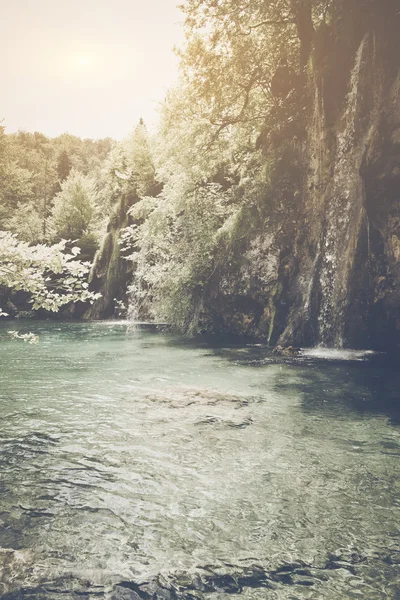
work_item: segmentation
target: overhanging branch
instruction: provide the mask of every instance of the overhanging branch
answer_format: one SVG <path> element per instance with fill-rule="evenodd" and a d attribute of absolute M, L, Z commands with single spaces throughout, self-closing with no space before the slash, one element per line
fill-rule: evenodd
<path fill-rule="evenodd" d="M 265 25 L 280 26 L 291 25 L 296 23 L 294 19 L 286 19 L 284 20 L 266 20 L 254 25 L 249 25 L 250 30 L 258 28 Z"/>
<path fill-rule="evenodd" d="M 250 35 L 252 31 L 252 30 L 257 29 L 263 26 L 282 26 L 295 25 L 296 21 L 293 19 L 285 19 L 283 20 L 266 20 L 261 22 L 254 25 L 250 25 L 248 26 L 249 28 L 248 32 L 244 33 L 244 35 Z"/>

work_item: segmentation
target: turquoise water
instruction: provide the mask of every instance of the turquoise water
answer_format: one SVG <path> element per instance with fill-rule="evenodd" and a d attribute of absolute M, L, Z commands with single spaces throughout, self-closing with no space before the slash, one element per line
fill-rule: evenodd
<path fill-rule="evenodd" d="M 279 359 L 261 346 L 195 343 L 144 327 L 135 329 L 124 323 L 90 323 L 0 322 L 1 355 L 0 392 L 0 593 L 2 598 L 112 598 L 118 582 L 143 582 L 180 573 L 193 574 L 207 568 L 232 575 L 245 565 L 257 565 L 269 574 L 280 568 L 291 572 L 290 578 L 273 578 L 270 587 L 245 586 L 239 591 L 246 598 L 338 600 L 351 597 L 371 600 L 400 598 L 400 428 L 400 370 L 384 356 L 315 352 L 298 359 Z M 6 333 L 10 329 L 38 334 L 40 342 L 31 345 Z M 202 590 L 205 597 L 223 599 L 234 595 L 222 587 L 211 592 Z"/>

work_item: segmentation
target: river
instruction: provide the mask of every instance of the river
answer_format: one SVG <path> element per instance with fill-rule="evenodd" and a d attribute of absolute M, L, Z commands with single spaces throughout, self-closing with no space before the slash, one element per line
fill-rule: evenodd
<path fill-rule="evenodd" d="M 1 353 L 0 392 L 0 597 L 6 599 L 144 598 L 200 598 L 220 600 L 231 598 L 285 600 L 400 599 L 400 371 L 386 356 L 314 350 L 300 358 L 277 358 L 263 345 L 193 342 L 147 327 L 134 327 L 122 322 L 67 323 L 2 321 L 0 325 Z M 9 329 L 40 336 L 37 345 L 11 338 Z"/>

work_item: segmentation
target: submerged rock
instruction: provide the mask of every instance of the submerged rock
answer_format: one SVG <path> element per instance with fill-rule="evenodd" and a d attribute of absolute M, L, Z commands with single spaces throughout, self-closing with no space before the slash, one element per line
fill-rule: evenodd
<path fill-rule="evenodd" d="M 284 347 L 280 345 L 278 345 L 274 348 L 273 353 L 279 356 L 281 356 L 296 357 L 301 355 L 301 350 L 302 349 L 291 346 Z"/>
<path fill-rule="evenodd" d="M 146 394 L 146 399 L 159 404 L 164 404 L 173 409 L 180 409 L 192 406 L 196 407 L 201 406 L 215 406 L 224 405 L 240 407 L 246 404 L 246 400 L 242 397 L 226 393 L 222 393 L 213 389 L 189 387 L 166 387 L 161 391 L 156 390 L 150 394 Z"/>

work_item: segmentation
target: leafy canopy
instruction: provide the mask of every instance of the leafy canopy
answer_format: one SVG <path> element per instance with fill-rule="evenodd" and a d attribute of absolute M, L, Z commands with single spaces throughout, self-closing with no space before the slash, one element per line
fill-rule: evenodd
<path fill-rule="evenodd" d="M 14 234 L 0 231 L 0 286 L 16 291 L 22 291 L 30 294 L 33 310 L 44 309 L 51 312 L 56 312 L 63 306 L 72 302 L 83 301 L 92 301 L 100 296 L 89 291 L 86 279 L 89 271 L 90 265 L 77 260 L 76 255 L 80 252 L 79 248 L 72 248 L 71 252 L 66 251 L 66 242 L 62 241 L 52 246 L 39 245 L 31 246 L 27 243 L 19 241 Z"/>

